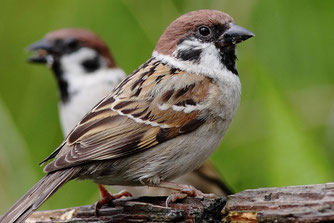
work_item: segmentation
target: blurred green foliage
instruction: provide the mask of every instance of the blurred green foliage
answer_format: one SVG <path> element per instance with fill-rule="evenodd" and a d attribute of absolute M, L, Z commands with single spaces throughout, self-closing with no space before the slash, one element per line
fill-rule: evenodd
<path fill-rule="evenodd" d="M 240 107 L 228 133 L 212 158 L 226 181 L 237 191 L 249 188 L 322 183 L 334 180 L 334 127 L 334 65 L 333 61 L 334 19 L 334 1 L 290 0 L 236 0 L 232 1 L 212 0 L 109 0 L 90 1 L 86 0 L 52 1 L 37 0 L 33 1 L 7 0 L 0 0 L 0 155 L 0 214 L 4 211 L 39 179 L 43 176 L 42 168 L 37 164 L 57 147 L 62 140 L 58 117 L 57 104 L 58 97 L 56 85 L 51 73 L 46 67 L 30 65 L 25 62 L 28 55 L 24 50 L 27 45 L 41 38 L 51 30 L 67 27 L 79 27 L 91 29 L 101 35 L 109 45 L 119 65 L 129 73 L 149 58 L 156 42 L 166 26 L 177 17 L 186 12 L 204 8 L 210 8 L 225 11 L 234 17 L 236 23 L 253 31 L 257 37 L 238 45 L 238 67 L 243 87 L 243 93 Z M 91 204 L 98 199 L 97 187 L 90 181 L 68 183 L 41 208 L 60 208 L 75 205 Z"/>

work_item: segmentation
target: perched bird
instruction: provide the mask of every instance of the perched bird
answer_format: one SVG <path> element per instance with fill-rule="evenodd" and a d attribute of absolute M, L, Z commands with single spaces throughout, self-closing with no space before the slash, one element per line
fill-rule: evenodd
<path fill-rule="evenodd" d="M 88 30 L 76 28 L 66 28 L 57 30 L 50 32 L 42 39 L 27 48 L 35 53 L 27 60 L 32 63 L 43 64 L 47 64 L 52 71 L 57 82 L 60 96 L 59 107 L 59 114 L 65 138 L 75 126 L 89 111 L 126 77 L 125 72 L 118 68 L 108 47 L 104 41 L 96 34 Z M 231 194 L 231 191 L 220 178 L 219 173 L 209 161 L 202 167 L 175 180 L 176 183 L 190 184 L 204 192 L 209 193 L 214 193 L 218 195 L 226 195 Z M 125 189 L 134 195 L 168 195 L 171 191 L 167 189 L 147 187 L 134 187 L 114 186 L 117 191 Z"/>
<path fill-rule="evenodd" d="M 42 163 L 54 159 L 45 166 L 44 170 L 47 174 L 20 199 L 2 216 L 1 222 L 22 222 L 60 187 L 70 180 L 77 179 L 90 179 L 99 184 L 136 186 L 145 185 L 179 190 L 180 194 L 171 194 L 167 199 L 167 203 L 186 195 L 197 196 L 208 196 L 190 186 L 171 183 L 175 178 L 200 167 L 217 147 L 229 126 L 239 105 L 241 86 L 236 67 L 235 45 L 253 36 L 251 32 L 234 24 L 233 20 L 228 14 L 214 10 L 200 10 L 188 13 L 178 18 L 167 27 L 157 44 L 151 58 L 120 83 L 112 92 L 90 111 L 71 132 L 63 143 L 48 157 Z"/>

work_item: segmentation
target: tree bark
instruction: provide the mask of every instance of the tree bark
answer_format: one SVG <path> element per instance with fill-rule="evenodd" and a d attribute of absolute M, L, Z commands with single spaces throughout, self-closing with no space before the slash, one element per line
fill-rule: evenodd
<path fill-rule="evenodd" d="M 136 197 L 116 200 L 113 207 L 103 207 L 99 212 L 99 217 L 95 216 L 94 208 L 91 206 L 84 206 L 58 210 L 36 212 L 29 218 L 27 222 L 39 222 L 43 223 L 50 222 L 64 223 L 85 222 L 249 222 L 247 223 L 257 222 L 334 222 L 334 183 L 328 183 L 319 185 L 295 186 L 276 188 L 263 188 L 244 191 L 227 197 L 227 199 L 222 198 L 212 199 L 187 198 L 168 207 L 164 206 L 166 197 Z"/>
<path fill-rule="evenodd" d="M 227 203 L 223 210 L 224 217 L 223 222 L 304 222 L 334 222 L 334 183 L 328 183 L 326 184 L 299 186 L 293 186 L 278 188 L 264 188 L 252 190 L 247 190 L 228 197 Z"/>

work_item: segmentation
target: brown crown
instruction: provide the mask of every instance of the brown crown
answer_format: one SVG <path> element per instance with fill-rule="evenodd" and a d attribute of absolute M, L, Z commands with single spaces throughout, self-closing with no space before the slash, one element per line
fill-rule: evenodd
<path fill-rule="evenodd" d="M 175 49 L 179 41 L 189 35 L 195 32 L 197 27 L 201 25 L 205 25 L 209 27 L 216 25 L 224 25 L 228 23 L 233 22 L 233 18 L 229 15 L 223 12 L 216 10 L 199 10 L 197 11 L 193 11 L 183 15 L 178 18 L 169 25 L 164 32 L 160 38 L 156 46 L 155 51 L 162 54 L 167 55 L 171 55 Z"/>
<path fill-rule="evenodd" d="M 47 33 L 45 37 L 46 39 L 51 40 L 62 39 L 73 38 L 78 40 L 82 46 L 84 46 L 92 48 L 97 50 L 107 61 L 108 65 L 110 68 L 117 67 L 115 62 L 110 52 L 108 47 L 104 41 L 96 34 L 88 30 L 76 28 L 67 28 L 63 29 L 57 30 Z"/>

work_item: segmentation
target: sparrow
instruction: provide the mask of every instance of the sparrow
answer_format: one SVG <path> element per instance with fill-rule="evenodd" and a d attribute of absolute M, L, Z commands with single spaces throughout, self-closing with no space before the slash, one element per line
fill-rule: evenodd
<path fill-rule="evenodd" d="M 7 211 L 2 217 L 0 222 L 22 222 L 64 184 L 73 179 L 90 179 L 99 184 L 136 186 L 145 185 L 177 190 L 180 194 L 202 197 L 206 195 L 191 186 L 172 183 L 173 179 L 199 168 L 204 163 L 219 144 L 226 132 L 233 118 L 239 104 L 241 92 L 241 86 L 236 66 L 235 45 L 255 35 L 253 33 L 235 24 L 231 16 L 223 12 L 214 10 L 200 10 L 187 13 L 174 21 L 168 26 L 160 38 L 150 58 L 117 86 L 112 92 L 94 107 L 76 126 L 57 149 L 40 164 L 52 160 L 43 168 L 47 174 Z M 166 202 L 174 200 L 176 194 L 170 194 Z"/>
<path fill-rule="evenodd" d="M 28 61 L 32 63 L 43 64 L 47 64 L 52 71 L 57 82 L 60 97 L 59 106 L 59 114 L 64 136 L 67 136 L 79 121 L 101 100 L 126 77 L 125 72 L 116 65 L 115 61 L 106 44 L 98 35 L 88 30 L 76 28 L 66 28 L 53 31 L 46 34 L 44 38 L 30 45 L 27 49 L 34 52 L 33 56 L 29 57 Z"/>
<path fill-rule="evenodd" d="M 77 28 L 67 28 L 52 31 L 46 34 L 44 38 L 30 45 L 27 49 L 33 52 L 32 56 L 28 58 L 28 62 L 36 64 L 47 65 L 51 70 L 57 82 L 59 93 L 59 114 L 64 136 L 66 137 L 75 126 L 89 111 L 126 77 L 125 72 L 117 66 L 115 61 L 107 45 L 103 39 L 95 33 L 89 30 Z M 186 184 L 190 184 L 204 192 L 220 195 L 228 195 L 232 193 L 228 186 L 222 181 L 218 172 L 211 162 L 207 161 L 202 167 L 194 171 L 176 179 L 175 182 Z M 158 189 L 150 187 L 126 187 L 114 186 L 115 191 L 120 191 L 124 189 L 135 195 L 159 195 L 161 196 L 170 194 L 170 190 Z"/>

